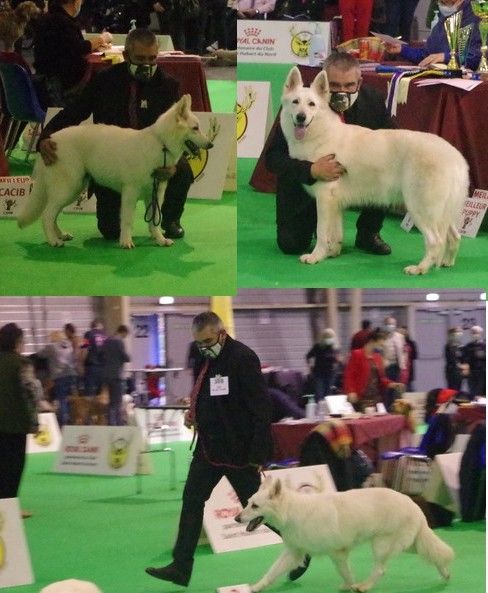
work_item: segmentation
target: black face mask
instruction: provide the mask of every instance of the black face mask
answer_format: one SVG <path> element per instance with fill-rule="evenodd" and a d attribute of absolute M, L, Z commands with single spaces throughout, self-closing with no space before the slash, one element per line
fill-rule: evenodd
<path fill-rule="evenodd" d="M 357 100 L 359 89 L 353 93 L 345 92 L 331 92 L 329 103 L 331 108 L 337 113 L 341 113 L 349 109 L 355 102 Z"/>
<path fill-rule="evenodd" d="M 136 79 L 145 82 L 149 80 L 153 77 L 155 73 L 157 68 L 157 64 L 134 64 L 128 61 L 129 67 L 129 73 Z"/>

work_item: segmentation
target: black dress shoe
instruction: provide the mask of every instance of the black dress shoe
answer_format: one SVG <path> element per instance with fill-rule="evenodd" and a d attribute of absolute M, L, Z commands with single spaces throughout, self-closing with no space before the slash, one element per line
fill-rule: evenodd
<path fill-rule="evenodd" d="M 181 226 L 179 220 L 173 221 L 167 223 L 163 223 L 163 233 L 166 238 L 173 239 L 179 239 L 183 237 L 185 233 L 183 228 Z"/>
<path fill-rule="evenodd" d="M 304 559 L 303 563 L 301 564 L 297 567 L 289 572 L 288 577 L 290 581 L 294 581 L 298 579 L 305 573 L 309 566 L 311 559 L 311 557 L 307 554 Z"/>
<path fill-rule="evenodd" d="M 183 572 L 173 563 L 172 563 L 164 567 L 159 568 L 149 567 L 145 569 L 145 572 L 151 576 L 163 580 L 171 582 L 178 585 L 187 586 L 190 580 L 191 576 L 190 574 Z"/>
<path fill-rule="evenodd" d="M 376 255 L 387 255 L 391 254 L 391 248 L 381 237 L 379 233 L 371 234 L 357 234 L 355 242 L 355 246 L 360 249 Z"/>

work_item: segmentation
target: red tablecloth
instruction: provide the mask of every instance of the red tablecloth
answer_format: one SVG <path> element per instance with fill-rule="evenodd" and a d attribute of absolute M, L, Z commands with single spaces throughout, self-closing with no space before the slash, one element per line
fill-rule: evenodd
<path fill-rule="evenodd" d="M 342 421 L 347 425 L 351 432 L 353 440 L 353 447 L 361 447 L 373 461 L 377 460 L 378 455 L 384 451 L 397 449 L 400 445 L 400 439 L 404 430 L 408 429 L 404 415 L 393 415 L 389 414 L 384 416 L 362 417 L 355 419 L 343 419 Z M 280 423 L 272 424 L 273 452 L 273 461 L 278 461 L 289 458 L 298 458 L 301 444 L 310 432 L 319 422 L 303 422 L 290 424 Z"/>
<path fill-rule="evenodd" d="M 486 421 L 486 406 L 474 405 L 472 406 L 463 406 L 459 407 L 453 419 L 456 424 L 458 424 L 458 430 L 462 427 L 466 432 L 471 433 L 478 423 Z"/>
<path fill-rule="evenodd" d="M 158 66 L 163 69 L 165 73 L 173 77 L 179 81 L 181 94 L 189 93 L 192 98 L 192 110 L 197 111 L 211 111 L 210 100 L 202 61 L 198 58 L 188 56 L 176 58 L 178 57 L 165 56 L 157 59 Z M 111 66 L 110 61 L 103 61 L 101 56 L 91 54 L 87 58 L 93 74 L 102 69 Z"/>
<path fill-rule="evenodd" d="M 488 98 L 488 82 L 484 82 L 469 92 L 444 85 L 435 85 L 427 87 L 418 87 L 414 83 L 410 83 L 407 104 L 398 105 L 396 121 L 399 128 L 435 133 L 451 143 L 464 155 L 470 166 L 471 188 L 488 189 L 488 118 L 487 114 Z M 263 153 L 259 159 L 250 182 L 255 189 L 265 192 L 276 192 L 276 177 L 265 169 Z M 363 73 L 365 84 L 371 84 L 386 96 L 388 77 L 374 73 Z M 300 66 L 304 83 L 309 84 L 320 69 L 307 66 Z M 265 151 L 277 122 L 275 121 L 264 150 Z"/>

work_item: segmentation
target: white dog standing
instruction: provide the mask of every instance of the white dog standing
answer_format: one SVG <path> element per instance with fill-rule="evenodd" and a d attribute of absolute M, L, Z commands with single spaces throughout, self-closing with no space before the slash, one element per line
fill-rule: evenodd
<path fill-rule="evenodd" d="M 403 202 L 417 227 L 423 234 L 425 243 L 425 255 L 418 265 L 404 267 L 406 274 L 425 274 L 431 266 L 454 266 L 460 240 L 457 225 L 469 187 L 468 165 L 462 155 L 446 141 L 433 134 L 403 130 L 380 129 L 374 130 L 342 122 L 339 116 L 329 106 L 329 87 L 325 70 L 319 73 L 309 88 L 303 86 L 300 71 L 295 66 L 290 72 L 284 85 L 280 123 L 288 145 L 290 157 L 313 162 L 328 154 L 335 154 L 335 159 L 345 167 L 346 171 L 337 181 L 327 182 L 319 181 L 303 187 L 317 200 L 317 241 L 312 253 L 300 256 L 302 262 L 311 264 L 340 254 L 342 243 L 342 210 L 349 206 L 366 205 L 382 207 Z"/>
<path fill-rule="evenodd" d="M 247 530 L 253 530 L 263 521 L 279 530 L 286 548 L 267 573 L 251 588 L 251 592 L 258 592 L 274 582 L 276 578 L 301 564 L 306 555 L 329 555 L 343 579 L 343 590 L 365 592 L 375 585 L 384 572 L 386 563 L 389 558 L 411 547 L 428 562 L 435 565 L 444 580 L 450 577 L 448 565 L 454 558 L 454 551 L 430 529 L 420 508 L 407 496 L 387 488 L 366 488 L 334 493 L 301 493 L 287 487 L 278 479 L 267 476 L 257 493 L 250 498 L 246 507 L 235 519 L 239 522 L 251 522 Z M 371 541 L 374 559 L 374 568 L 365 582 L 356 583 L 348 561 L 348 555 L 353 547 L 365 541 Z"/>
<path fill-rule="evenodd" d="M 32 223 L 42 215 L 43 228 L 48 242 L 53 246 L 60 246 L 73 237 L 58 227 L 57 218 L 63 207 L 75 201 L 82 189 L 88 175 L 101 185 L 121 193 L 121 224 L 120 245 L 125 248 L 135 247 L 132 238 L 133 220 L 138 199 L 143 196 L 147 206 L 151 201 L 152 173 L 156 168 L 175 166 L 185 150 L 197 154 L 199 148 L 211 149 L 212 143 L 200 132 L 198 119 L 191 111 L 191 95 L 184 95 L 179 101 L 158 118 L 154 124 L 141 130 L 137 130 L 102 124 L 96 124 L 68 127 L 53 134 L 52 138 L 57 144 L 57 161 L 47 167 L 39 157 L 35 165 L 33 190 L 17 219 L 18 225 L 22 228 Z M 171 245 L 172 241 L 164 237 L 159 226 L 149 221 L 149 232 L 159 246 Z M 158 203 L 161 208 L 167 183 L 161 181 L 158 191 Z"/>
<path fill-rule="evenodd" d="M 66 579 L 68 580 L 59 581 L 51 584 L 43 588 L 39 593 L 102 593 L 100 589 L 95 584 L 85 581 L 74 579 Z"/>

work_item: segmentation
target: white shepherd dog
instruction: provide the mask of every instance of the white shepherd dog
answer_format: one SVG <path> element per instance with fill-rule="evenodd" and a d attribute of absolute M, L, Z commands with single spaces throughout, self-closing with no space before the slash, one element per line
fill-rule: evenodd
<path fill-rule="evenodd" d="M 343 123 L 338 115 L 329 106 L 329 89 L 326 71 L 320 71 L 309 88 L 304 87 L 298 67 L 290 71 L 284 86 L 280 122 L 292 158 L 313 161 L 330 153 L 345 167 L 346 172 L 339 180 L 332 182 L 318 181 L 312 185 L 303 186 L 317 201 L 317 241 L 312 253 L 301 255 L 301 262 L 312 264 L 340 254 L 342 242 L 342 210 L 348 206 L 367 205 L 382 207 L 403 202 L 417 227 L 423 234 L 425 243 L 425 255 L 418 265 L 409 265 L 403 269 L 408 274 L 425 274 L 431 266 L 454 266 L 460 240 L 457 225 L 469 185 L 468 166 L 462 155 L 446 141 L 433 134 L 403 130 L 375 130 Z"/>
<path fill-rule="evenodd" d="M 56 221 L 61 209 L 76 200 L 80 193 L 88 175 L 101 185 L 121 193 L 121 224 L 120 245 L 125 248 L 133 248 L 132 232 L 136 203 L 143 196 L 147 206 L 151 200 L 152 174 L 157 167 L 176 165 L 185 150 L 197 154 L 199 148 L 211 149 L 212 143 L 200 132 L 198 119 L 191 111 L 191 95 L 185 95 L 156 120 L 154 124 L 141 130 L 122 128 L 112 125 L 96 124 L 68 127 L 51 135 L 57 146 L 57 162 L 47 167 L 39 157 L 35 165 L 33 189 L 17 220 L 21 228 L 30 224 L 42 215 L 43 228 L 48 241 L 54 247 L 60 246 L 73 237 L 59 228 Z M 172 241 L 164 237 L 160 228 L 149 222 L 149 232 L 159 246 L 171 245 Z M 159 209 L 162 204 L 167 183 L 161 181 L 158 192 Z"/>
<path fill-rule="evenodd" d="M 276 578 L 300 565 L 306 555 L 329 555 L 333 561 L 344 582 L 341 589 L 364 592 L 372 588 L 383 574 L 387 560 L 392 556 L 411 547 L 428 562 L 434 564 L 445 581 L 450 577 L 448 566 L 455 556 L 453 550 L 430 529 L 420 508 L 407 496 L 387 488 L 366 488 L 334 493 L 304 493 L 290 489 L 279 480 L 268 475 L 257 492 L 250 498 L 246 507 L 235 519 L 239 522 L 251 522 L 247 530 L 253 530 L 262 521 L 279 530 L 284 543 L 285 549 L 267 573 L 251 588 L 251 592 L 257 592 L 274 582 Z M 368 578 L 363 582 L 357 583 L 349 565 L 348 556 L 352 548 L 365 541 L 371 541 L 374 558 L 374 567 Z"/>
<path fill-rule="evenodd" d="M 68 580 L 59 581 L 45 587 L 39 593 L 102 593 L 100 589 L 95 584 L 85 581 L 74 579 L 66 579 Z"/>

